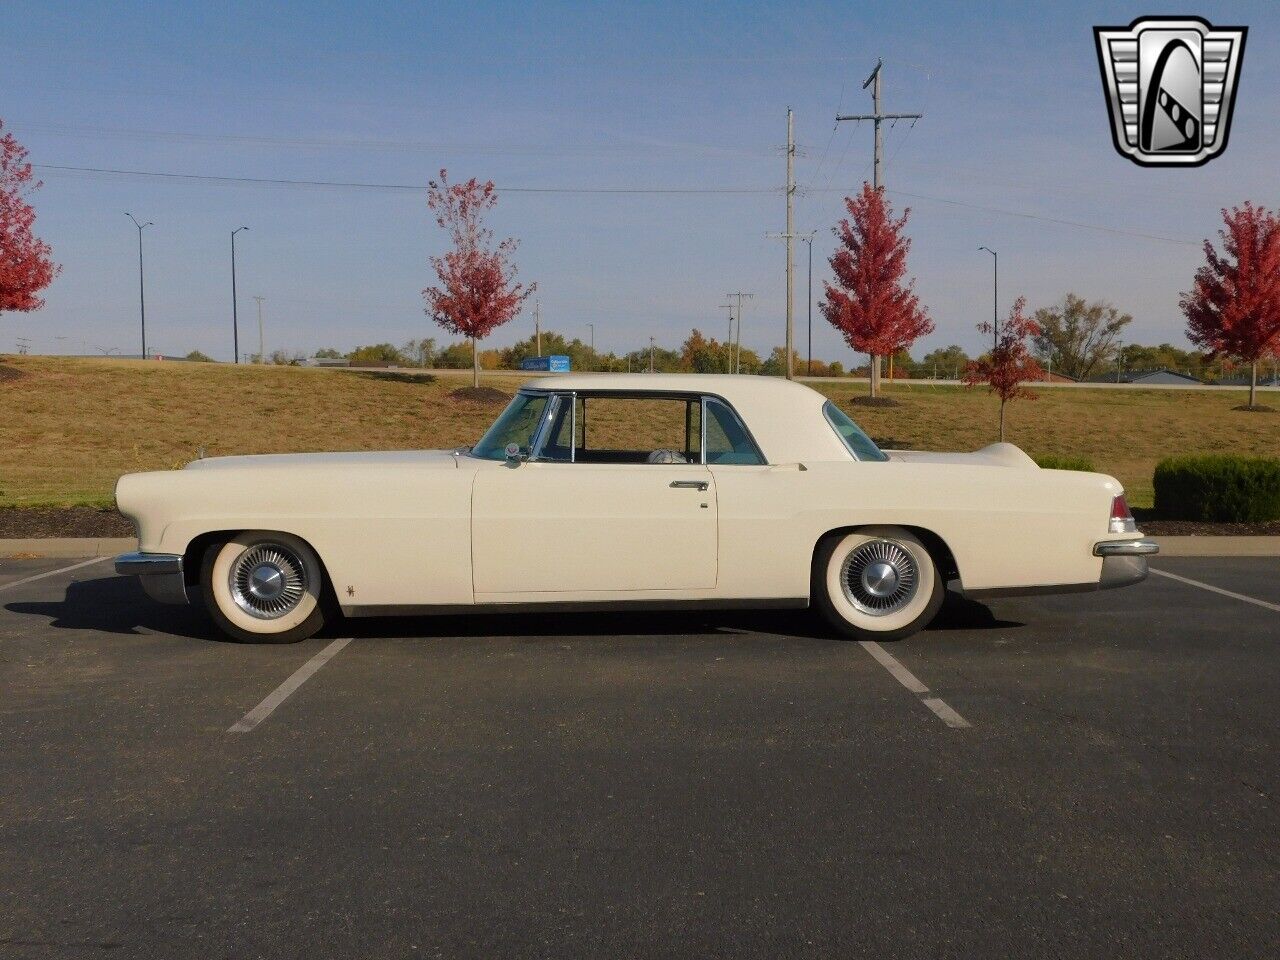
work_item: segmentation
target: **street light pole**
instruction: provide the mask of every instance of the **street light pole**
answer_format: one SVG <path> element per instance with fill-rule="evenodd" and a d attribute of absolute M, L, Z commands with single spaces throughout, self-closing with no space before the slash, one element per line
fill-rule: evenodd
<path fill-rule="evenodd" d="M 817 230 L 811 232 L 806 236 L 799 236 L 800 240 L 808 245 L 808 287 L 807 291 L 808 303 L 808 344 L 807 375 L 812 377 L 812 296 L 812 251 L 814 238 Z"/>
<path fill-rule="evenodd" d="M 240 356 L 238 348 L 238 309 L 236 291 L 236 271 L 235 238 L 237 233 L 248 230 L 248 226 L 242 226 L 231 231 L 231 268 L 233 311 L 233 335 L 234 363 L 240 364 Z"/>
<path fill-rule="evenodd" d="M 998 345 L 998 254 L 993 250 L 985 246 L 980 246 L 979 249 L 984 250 L 993 256 L 993 351 Z"/>
<path fill-rule="evenodd" d="M 146 360 L 147 354 L 145 324 L 145 293 L 143 263 L 143 248 L 142 233 L 145 227 L 153 225 L 151 222 L 141 223 L 130 213 L 125 212 L 138 229 L 139 290 L 140 294 L 140 311 L 142 358 Z"/>

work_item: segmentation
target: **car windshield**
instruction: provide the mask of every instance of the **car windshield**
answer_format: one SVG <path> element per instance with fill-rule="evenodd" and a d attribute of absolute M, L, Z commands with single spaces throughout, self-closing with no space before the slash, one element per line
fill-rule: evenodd
<path fill-rule="evenodd" d="M 831 401 L 827 401 L 823 408 L 824 415 L 841 439 L 846 447 L 857 460 L 882 462 L 890 459 L 852 420 Z"/>
<path fill-rule="evenodd" d="M 519 453 L 526 456 L 531 455 L 536 433 L 549 399 L 549 394 L 519 393 L 471 451 L 471 455 L 480 458 L 494 460 L 506 460 L 508 445 L 513 444 L 519 448 Z"/>

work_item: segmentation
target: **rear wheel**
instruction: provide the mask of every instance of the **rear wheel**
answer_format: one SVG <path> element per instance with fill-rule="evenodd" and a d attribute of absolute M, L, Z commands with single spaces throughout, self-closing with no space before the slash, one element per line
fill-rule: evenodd
<path fill-rule="evenodd" d="M 211 545 L 204 555 L 200 578 L 206 606 L 217 627 L 234 641 L 256 643 L 293 643 L 314 635 L 324 624 L 324 572 L 317 555 L 303 540 L 288 534 L 268 531 L 246 531 L 228 540 Z"/>
<path fill-rule="evenodd" d="M 910 532 L 896 527 L 870 527 L 826 539 L 815 555 L 812 586 L 815 604 L 829 623 L 842 635 L 861 640 L 896 640 L 909 636 L 926 626 L 938 613 L 944 598 L 945 586 L 933 560 L 924 544 Z"/>

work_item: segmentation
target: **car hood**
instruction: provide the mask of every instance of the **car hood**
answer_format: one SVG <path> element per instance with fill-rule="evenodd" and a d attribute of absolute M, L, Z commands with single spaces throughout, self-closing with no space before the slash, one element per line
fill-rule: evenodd
<path fill-rule="evenodd" d="M 891 460 L 910 462 L 959 464 L 982 466 L 1025 468 L 1037 468 L 1036 463 L 1028 455 L 1015 445 L 1001 442 L 992 444 L 977 451 L 966 453 L 957 453 L 889 450 L 885 451 Z"/>
<path fill-rule="evenodd" d="M 186 465 L 185 470 L 244 470 L 318 467 L 316 468 L 387 466 L 408 466 L 429 469 L 457 469 L 459 459 L 452 450 L 430 450 L 426 451 L 387 451 L 280 454 L 218 457 L 198 459 Z"/>

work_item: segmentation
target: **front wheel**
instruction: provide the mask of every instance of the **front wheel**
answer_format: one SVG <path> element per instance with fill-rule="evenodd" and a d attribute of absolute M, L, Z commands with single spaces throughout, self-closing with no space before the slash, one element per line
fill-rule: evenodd
<path fill-rule="evenodd" d="M 814 560 L 813 589 L 815 603 L 829 623 L 842 635 L 860 640 L 898 640 L 924 628 L 937 614 L 944 599 L 945 587 L 931 555 L 920 539 L 898 527 L 870 527 L 830 537 L 819 547 Z"/>
<path fill-rule="evenodd" d="M 206 606 L 217 627 L 234 641 L 254 643 L 293 643 L 314 635 L 324 625 L 324 572 L 317 555 L 304 541 L 289 534 L 265 531 L 248 531 L 209 547 L 202 561 L 201 580 Z"/>

